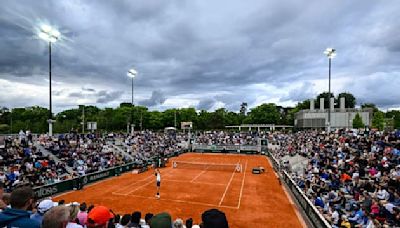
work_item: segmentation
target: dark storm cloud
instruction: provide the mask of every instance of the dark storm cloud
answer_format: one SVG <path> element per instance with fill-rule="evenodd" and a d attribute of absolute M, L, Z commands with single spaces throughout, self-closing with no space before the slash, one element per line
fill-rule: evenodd
<path fill-rule="evenodd" d="M 138 103 L 141 105 L 142 105 L 150 107 L 162 104 L 166 101 L 166 98 L 163 92 L 161 91 L 153 91 L 151 97 L 148 99 L 143 100 Z"/>
<path fill-rule="evenodd" d="M 333 78 L 353 78 L 345 83 L 336 85 L 335 89 L 352 92 L 359 100 L 375 102 L 381 106 L 400 106 L 400 97 L 396 94 L 388 95 L 385 89 L 376 89 L 374 95 L 363 91 L 378 84 L 384 87 L 380 81 L 363 80 L 379 72 L 388 84 L 398 76 L 400 52 L 399 37 L 400 22 L 397 16 L 400 6 L 396 0 L 389 0 L 384 3 L 370 0 L 362 0 L 339 2 L 292 0 L 285 2 L 275 0 L 265 1 L 253 1 L 251 5 L 242 1 L 138 1 L 129 0 L 113 1 L 61 1 L 39 0 L 34 2 L 27 0 L 16 1 L 4 0 L 0 9 L 0 77 L 12 82 L 40 83 L 32 77 L 48 79 L 48 45 L 35 37 L 34 28 L 43 21 L 58 26 L 63 36 L 62 40 L 53 46 L 53 80 L 61 82 L 54 87 L 61 92 L 59 96 L 78 98 L 92 97 L 98 102 L 104 104 L 121 102 L 130 96 L 130 79 L 126 77 L 126 71 L 133 66 L 138 72 L 135 82 L 135 89 L 143 105 L 156 106 L 165 102 L 167 97 L 183 97 L 192 94 L 198 108 L 210 108 L 219 103 L 224 103 L 229 110 L 237 110 L 243 100 L 255 106 L 261 96 L 281 102 L 296 102 L 326 90 L 315 81 L 327 79 L 327 60 L 322 53 L 327 46 L 334 46 L 338 51 L 338 58 L 333 61 Z M 281 91 L 264 91 L 257 85 L 266 85 Z M 10 105 L 19 97 L 15 95 L 0 105 Z"/>

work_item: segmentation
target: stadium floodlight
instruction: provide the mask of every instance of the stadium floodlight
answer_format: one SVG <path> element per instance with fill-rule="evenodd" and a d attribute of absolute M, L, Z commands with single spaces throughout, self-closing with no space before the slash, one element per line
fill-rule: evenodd
<path fill-rule="evenodd" d="M 52 43 L 53 43 L 57 42 L 60 38 L 61 37 L 61 33 L 55 28 L 51 27 L 50 25 L 44 24 L 40 26 L 40 29 L 38 35 L 39 37 L 47 42 L 48 42 L 49 56 L 49 117 L 48 121 L 49 127 L 49 136 L 52 136 L 52 125 L 54 121 L 52 118 L 53 117 L 52 112 L 52 87 L 51 70 L 52 66 L 51 61 L 51 49 Z"/>
<path fill-rule="evenodd" d="M 137 71 L 136 70 L 132 68 L 133 69 L 131 69 L 127 72 L 127 76 L 132 78 L 136 77 L 137 73 Z"/>
<path fill-rule="evenodd" d="M 56 29 L 48 25 L 43 25 L 40 27 L 40 31 L 38 35 L 40 38 L 46 41 L 51 43 L 55 43 L 58 39 L 59 40 L 61 35 L 59 31 Z"/>
<path fill-rule="evenodd" d="M 329 98 L 328 117 L 327 128 L 327 132 L 330 133 L 331 129 L 331 61 L 336 55 L 336 50 L 333 48 L 327 48 L 324 52 L 324 54 L 328 57 L 329 61 L 329 87 L 328 94 Z"/>
<path fill-rule="evenodd" d="M 326 54 L 328 58 L 331 59 L 336 57 L 336 50 L 332 48 L 327 48 L 324 52 L 325 56 Z"/>
<path fill-rule="evenodd" d="M 134 78 L 136 77 L 137 73 L 138 72 L 134 69 L 132 67 L 129 71 L 128 69 L 127 76 L 130 77 L 132 80 L 132 88 L 131 86 L 132 91 L 131 96 L 132 94 L 131 101 L 131 106 L 132 104 L 131 111 L 131 116 L 130 118 L 131 122 L 130 127 L 131 125 L 131 135 L 133 135 L 134 131 L 135 124 L 134 123 L 133 118 L 133 114 L 132 110 L 134 106 Z"/>

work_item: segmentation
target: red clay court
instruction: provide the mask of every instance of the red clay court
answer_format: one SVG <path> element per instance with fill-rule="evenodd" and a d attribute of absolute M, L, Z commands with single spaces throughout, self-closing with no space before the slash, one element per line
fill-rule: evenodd
<path fill-rule="evenodd" d="M 65 199 L 68 203 L 75 201 L 98 205 L 104 205 L 110 208 L 116 213 L 120 214 L 131 213 L 137 210 L 144 214 L 150 212 L 155 214 L 164 211 L 170 213 L 174 219 L 179 218 L 185 219 L 192 217 L 196 225 L 201 222 L 201 214 L 206 210 L 213 208 L 221 209 L 227 216 L 230 227 L 300 227 L 304 226 L 297 215 L 295 207 L 288 198 L 265 156 L 220 154 L 206 154 L 188 153 L 175 158 L 171 159 L 167 167 L 161 169 L 161 182 L 160 199 L 156 199 L 156 181 L 152 170 L 139 174 L 126 173 L 120 176 L 103 181 L 87 186 L 83 190 L 75 191 L 60 195 L 55 200 Z M 218 164 L 242 164 L 242 172 L 236 172 L 234 165 L 226 166 L 231 168 L 213 168 L 221 165 L 210 165 L 205 168 L 193 166 L 185 166 L 178 162 Z M 252 174 L 252 168 L 257 166 L 265 167 L 266 172 L 258 175 Z M 177 161 L 177 168 L 172 167 L 173 161 Z"/>

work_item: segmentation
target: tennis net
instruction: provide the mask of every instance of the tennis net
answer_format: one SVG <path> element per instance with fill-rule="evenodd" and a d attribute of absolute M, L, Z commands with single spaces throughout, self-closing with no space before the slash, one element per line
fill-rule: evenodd
<path fill-rule="evenodd" d="M 242 172 L 242 166 L 240 163 L 232 164 L 211 163 L 209 163 L 191 162 L 185 161 L 174 161 L 172 165 L 173 168 L 192 169 L 197 169 L 211 171 L 219 171 Z"/>

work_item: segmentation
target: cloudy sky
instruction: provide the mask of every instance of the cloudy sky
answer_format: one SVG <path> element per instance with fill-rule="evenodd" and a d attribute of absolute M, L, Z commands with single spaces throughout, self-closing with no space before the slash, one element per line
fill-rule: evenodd
<path fill-rule="evenodd" d="M 95 104 L 101 107 L 114 107 L 123 102 L 131 102 L 131 80 L 125 74 L 132 66 L 139 72 L 135 80 L 135 102 L 159 110 L 176 107 L 192 107 L 209 110 L 224 107 L 234 111 L 238 110 L 241 102 L 247 102 L 251 108 L 265 102 L 274 102 L 288 107 L 328 89 L 328 62 L 323 52 L 326 47 L 337 48 L 337 58 L 333 59 L 332 78 L 332 90 L 336 93 L 346 91 L 355 94 L 359 104 L 365 102 L 373 102 L 383 109 L 400 107 L 400 37 L 399 0 L 376 1 L 372 0 L 333 1 L 309 0 L 265 0 L 261 1 L 207 0 L 139 0 L 52 0 L 2 0 L 0 10 L 0 106 L 17 107 L 37 105 L 48 106 L 48 48 L 46 42 L 38 38 L 36 32 L 40 25 L 49 24 L 58 28 L 63 38 L 52 47 L 53 65 L 53 106 L 56 111 L 82 104 Z"/>

